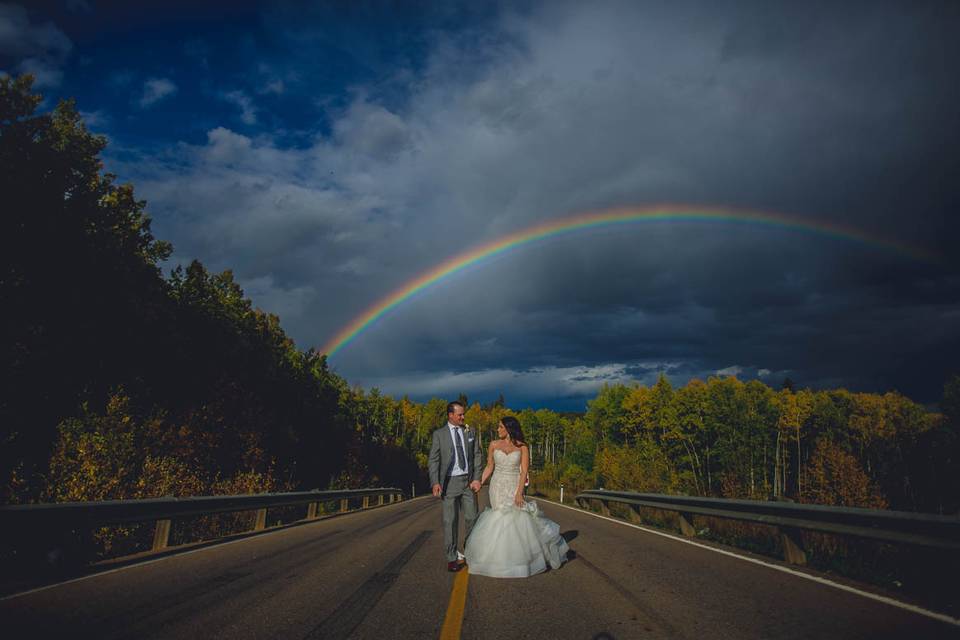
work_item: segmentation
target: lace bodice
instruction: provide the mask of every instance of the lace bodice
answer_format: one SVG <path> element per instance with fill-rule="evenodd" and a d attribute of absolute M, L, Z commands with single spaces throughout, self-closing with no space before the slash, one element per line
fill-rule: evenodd
<path fill-rule="evenodd" d="M 492 508 L 496 509 L 513 504 L 515 493 L 518 486 L 522 455 L 520 450 L 506 453 L 499 449 L 494 449 L 494 472 L 490 481 L 489 499 Z"/>
<path fill-rule="evenodd" d="M 517 578 L 530 576 L 551 568 L 558 569 L 566 559 L 569 549 L 565 539 L 560 534 L 559 525 L 545 516 L 534 500 L 525 500 L 518 509 L 513 502 L 520 480 L 522 454 L 519 450 L 506 453 L 499 449 L 493 449 L 494 470 L 490 483 L 489 495 L 491 507 L 480 513 L 474 528 L 466 540 L 464 551 L 471 574 L 502 578 Z"/>

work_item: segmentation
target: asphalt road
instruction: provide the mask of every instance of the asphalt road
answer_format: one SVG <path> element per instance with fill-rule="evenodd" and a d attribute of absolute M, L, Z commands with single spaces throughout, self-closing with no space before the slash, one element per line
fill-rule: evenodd
<path fill-rule="evenodd" d="M 438 501 L 428 497 L 279 530 L 0 600 L 0 633 L 9 638 L 303 638 L 439 638 L 456 576 L 445 571 Z M 550 638 L 959 638 L 960 627 L 790 574 L 541 501 L 544 512 L 559 523 L 575 555 L 563 568 L 526 579 L 496 579 L 468 575 L 460 637 L 477 639 Z"/>

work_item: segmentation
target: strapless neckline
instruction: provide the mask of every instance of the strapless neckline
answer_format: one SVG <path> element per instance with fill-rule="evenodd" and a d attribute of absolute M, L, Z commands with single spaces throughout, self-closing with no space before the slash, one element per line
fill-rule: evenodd
<path fill-rule="evenodd" d="M 502 449 L 496 449 L 495 451 L 507 456 L 511 455 L 515 453 L 520 453 L 520 449 L 515 450 L 508 453 L 503 451 Z"/>

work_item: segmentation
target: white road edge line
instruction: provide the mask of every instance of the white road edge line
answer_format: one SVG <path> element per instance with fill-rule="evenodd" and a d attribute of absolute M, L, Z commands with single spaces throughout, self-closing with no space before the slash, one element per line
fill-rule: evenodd
<path fill-rule="evenodd" d="M 785 567 L 713 547 L 674 535 L 585 510 L 538 497 L 536 499 L 544 502 L 615 523 L 695 546 L 728 556 L 759 565 L 832 587 L 946 623 L 956 626 L 960 626 L 960 619 L 897 600 L 889 597 L 864 591 L 853 587 L 808 574 Z"/>
<path fill-rule="evenodd" d="M 262 538 L 267 535 L 284 532 L 288 527 L 271 531 L 267 530 L 263 534 L 248 536 L 235 540 L 205 546 L 201 548 L 175 553 L 159 558 L 146 560 L 121 567 L 91 574 L 68 580 L 0 597 L 0 602 L 74 583 L 130 569 L 142 567 L 147 565 L 204 551 L 221 548 L 229 545 Z M 378 505 L 377 508 L 398 506 L 433 496 L 428 494 L 392 504 Z M 325 521 L 327 517 L 305 524 L 309 525 Z"/>

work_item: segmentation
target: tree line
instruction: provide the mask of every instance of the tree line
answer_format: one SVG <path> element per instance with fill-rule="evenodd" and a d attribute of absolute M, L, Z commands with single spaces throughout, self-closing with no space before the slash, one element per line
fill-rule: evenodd
<path fill-rule="evenodd" d="M 843 389 L 815 391 L 772 388 L 756 380 L 744 382 L 732 377 L 712 377 L 705 381 L 695 379 L 677 389 L 662 375 L 654 385 L 612 385 L 603 387 L 589 405 L 582 419 L 560 420 L 562 431 L 551 423 L 536 440 L 542 447 L 562 433 L 561 457 L 554 463 L 549 447 L 542 473 L 549 479 L 576 487 L 599 486 L 648 492 L 765 500 L 788 500 L 819 504 L 954 513 L 960 509 L 960 488 L 955 481 L 960 467 L 960 377 L 954 376 L 945 386 L 941 413 L 932 413 L 899 393 L 856 393 Z M 536 425 L 541 412 L 536 412 L 526 424 Z"/>
<path fill-rule="evenodd" d="M 763 500 L 787 500 L 819 504 L 947 513 L 960 511 L 960 491 L 956 479 L 960 466 L 960 376 L 953 376 L 945 386 L 940 413 L 932 412 L 899 393 L 858 393 L 845 390 L 775 389 L 759 381 L 742 381 L 733 376 L 695 379 L 678 388 L 663 374 L 654 385 L 620 384 L 603 386 L 582 413 L 560 413 L 545 409 L 510 410 L 503 402 L 467 404 L 466 423 L 478 431 L 484 444 L 495 438 L 498 420 L 507 413 L 519 418 L 530 449 L 535 485 L 557 488 L 562 482 L 569 491 L 598 487 L 646 492 Z M 372 438 L 392 441 L 414 453 L 421 467 L 425 466 L 432 430 L 444 420 L 446 400 L 435 398 L 419 405 L 406 398 L 396 401 L 375 391 L 356 391 L 368 414 L 366 425 Z"/>
<path fill-rule="evenodd" d="M 384 440 L 368 438 L 362 404 L 346 382 L 329 370 L 321 354 L 297 349 L 275 316 L 254 308 L 229 272 L 212 273 L 198 260 L 165 276 L 160 266 L 172 253 L 171 245 L 153 236 L 145 202 L 135 197 L 132 185 L 118 184 L 99 159 L 107 140 L 87 131 L 72 101 L 62 101 L 50 113 L 37 113 L 41 97 L 32 93 L 32 77 L 0 78 L 0 188 L 5 208 L 0 220 L 0 350 L 0 499 L 4 502 L 91 500 L 407 483 L 417 472 L 413 455 Z"/>
<path fill-rule="evenodd" d="M 445 422 L 447 398 L 416 402 L 350 386 L 313 350 L 299 351 L 274 316 L 255 308 L 229 272 L 212 273 L 198 260 L 165 276 L 160 267 L 173 248 L 152 235 L 145 203 L 104 169 L 99 157 L 107 140 L 87 132 L 72 101 L 63 101 L 50 113 L 36 113 L 41 98 L 31 92 L 30 77 L 0 78 L 0 178 L 6 213 L 0 219 L 0 293 L 3 339 L 0 345 L 0 491 L 3 502 L 89 500 L 386 485 L 426 488 L 425 470 L 431 431 Z M 579 489 L 598 486 L 640 491 L 956 513 L 960 505 L 960 376 L 946 382 L 940 413 L 933 413 L 902 395 L 773 388 L 760 382 L 717 377 L 676 387 L 663 375 L 654 385 L 605 385 L 580 414 L 541 409 L 510 410 L 502 397 L 490 404 L 467 403 L 467 422 L 489 443 L 503 414 L 519 417 L 531 448 L 535 484 Z"/>

